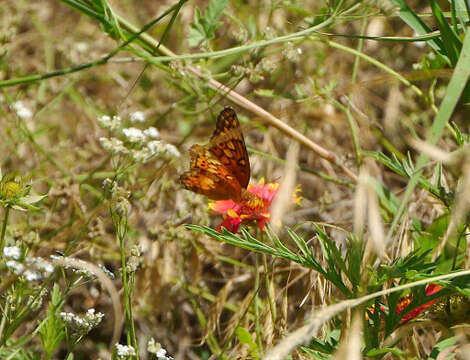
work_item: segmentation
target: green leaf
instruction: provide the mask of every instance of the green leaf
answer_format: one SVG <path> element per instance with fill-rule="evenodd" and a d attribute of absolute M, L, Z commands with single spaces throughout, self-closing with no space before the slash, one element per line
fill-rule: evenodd
<path fill-rule="evenodd" d="M 46 197 L 48 196 L 46 195 L 28 195 L 21 198 L 21 199 L 23 203 L 30 204 L 34 204 L 40 201 Z"/>
<path fill-rule="evenodd" d="M 271 98 L 276 97 L 276 95 L 272 89 L 258 89 L 254 91 L 255 94 L 259 96 L 267 97 Z"/>
<path fill-rule="evenodd" d="M 455 337 L 450 337 L 446 339 L 441 341 L 435 345 L 430 355 L 429 359 L 435 359 L 440 358 L 439 355 L 441 352 L 453 346 L 458 342 L 458 338 L 454 336 Z"/>
<path fill-rule="evenodd" d="M 254 360 L 259 358 L 258 351 L 258 347 L 248 330 L 242 327 L 237 327 L 235 331 L 235 333 L 240 343 L 247 345 L 250 349 L 250 354 Z"/>
<path fill-rule="evenodd" d="M 467 0 L 454 0 L 455 8 L 456 13 L 464 29 L 465 32 L 466 30 L 465 25 L 469 20 L 469 13 L 470 9 L 466 9 L 468 5 L 470 8 L 470 2 L 469 4 Z M 467 5 L 466 7 L 465 1 L 467 1 Z"/>
<path fill-rule="evenodd" d="M 256 346 L 255 342 L 253 340 L 250 333 L 245 328 L 241 327 L 237 327 L 235 332 L 237 337 L 242 344 L 250 345 L 250 347 L 252 346 Z"/>
<path fill-rule="evenodd" d="M 464 256 L 466 252 L 466 241 L 465 232 L 466 226 L 465 224 L 461 224 L 456 234 L 448 239 L 436 271 L 444 273 L 453 270 L 454 267 L 459 265 L 464 260 Z M 445 234 L 449 225 L 450 219 L 450 214 L 447 213 L 435 219 L 431 225 L 424 231 L 420 232 L 415 235 L 415 248 L 420 249 L 420 251 L 430 251 L 435 250 Z"/>
<path fill-rule="evenodd" d="M 399 200 L 381 183 L 371 176 L 367 177 L 367 181 L 375 190 L 379 199 L 380 204 L 383 209 L 387 212 L 387 214 L 383 214 L 386 221 L 389 221 L 388 216 L 389 214 L 393 216 L 398 208 L 399 204 Z"/>
<path fill-rule="evenodd" d="M 194 17 L 194 22 L 190 25 L 190 29 L 188 39 L 189 45 L 193 47 L 198 45 L 207 39 L 207 35 L 204 27 L 201 22 L 202 17 L 201 14 L 200 9 L 196 6 Z"/>
<path fill-rule="evenodd" d="M 438 4 L 435 0 L 429 0 L 430 5 L 433 12 L 434 17 L 437 23 L 440 30 L 446 54 L 450 60 L 453 67 L 455 66 L 458 60 L 462 45 L 462 44 L 457 34 L 453 30 L 450 26 L 440 8 Z"/>
<path fill-rule="evenodd" d="M 411 179 L 416 173 L 420 173 L 417 179 L 417 183 L 420 187 L 434 195 L 446 204 L 448 203 L 449 194 L 443 192 L 443 188 L 440 188 L 434 185 L 422 175 L 420 171 L 415 169 L 416 167 L 411 159 L 410 154 L 408 154 L 408 159 L 400 161 L 394 154 L 390 157 L 381 152 L 369 151 L 360 151 L 363 156 L 370 157 L 381 163 L 397 174 L 406 178 Z M 380 205 L 387 205 L 386 209 L 393 214 L 398 210 L 399 206 L 398 200 L 391 194 L 387 194 L 387 189 L 380 190 L 380 184 L 377 182 L 377 192 L 379 196 L 383 195 L 380 199 L 381 201 L 390 197 L 390 202 L 385 202 Z"/>
<path fill-rule="evenodd" d="M 365 354 L 369 357 L 381 356 L 385 355 L 389 353 L 393 354 L 398 357 L 402 357 L 405 353 L 401 350 L 397 348 L 387 348 L 375 349 L 375 348 L 370 350 Z"/>
<path fill-rule="evenodd" d="M 39 330 L 42 345 L 46 354 L 46 358 L 48 359 L 52 358 L 53 353 L 57 350 L 65 336 L 64 324 L 61 319 L 57 315 L 63 305 L 61 292 L 58 285 L 55 283 L 51 294 L 51 298 L 47 312 L 46 319 L 44 324 Z"/>
<path fill-rule="evenodd" d="M 195 10 L 193 23 L 190 26 L 190 30 L 188 40 L 190 46 L 206 45 L 207 42 L 215 38 L 215 31 L 220 25 L 219 20 L 229 1 L 230 0 L 211 0 L 204 14 L 201 11 L 197 6 Z"/>
<path fill-rule="evenodd" d="M 425 35 L 431 32 L 431 30 L 421 19 L 416 13 L 411 10 L 408 6 L 404 0 L 393 0 L 391 1 L 399 7 L 399 15 L 402 20 L 407 24 L 419 35 Z M 430 47 L 436 51 L 438 55 L 443 57 L 450 66 L 450 61 L 446 54 L 444 45 L 440 39 L 433 39 L 426 42 Z"/>

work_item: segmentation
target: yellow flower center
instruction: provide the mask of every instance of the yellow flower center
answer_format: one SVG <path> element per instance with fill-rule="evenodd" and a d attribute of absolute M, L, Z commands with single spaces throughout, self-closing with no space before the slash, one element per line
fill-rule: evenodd
<path fill-rule="evenodd" d="M 18 192 L 20 189 L 20 185 L 17 183 L 13 181 L 8 181 L 3 185 L 2 194 L 5 198 L 11 198 L 15 196 Z"/>
<path fill-rule="evenodd" d="M 253 209 L 263 207 L 264 205 L 264 203 L 262 199 L 257 196 L 254 196 L 253 198 L 247 201 L 247 206 Z"/>

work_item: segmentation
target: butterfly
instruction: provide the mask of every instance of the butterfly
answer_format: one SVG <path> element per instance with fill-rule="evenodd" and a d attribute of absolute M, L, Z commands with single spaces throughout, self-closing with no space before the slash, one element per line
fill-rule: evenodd
<path fill-rule="evenodd" d="M 190 157 L 190 170 L 184 173 L 180 176 L 180 180 L 187 189 L 196 193 L 202 194 L 213 200 L 220 200 L 231 199 L 237 202 L 248 197 L 249 193 L 246 191 L 250 178 L 250 166 L 249 159 L 240 125 L 235 110 L 230 107 L 225 107 L 220 113 L 217 118 L 215 131 L 210 139 L 209 144 L 205 146 L 198 145 L 194 145 L 189 149 Z"/>

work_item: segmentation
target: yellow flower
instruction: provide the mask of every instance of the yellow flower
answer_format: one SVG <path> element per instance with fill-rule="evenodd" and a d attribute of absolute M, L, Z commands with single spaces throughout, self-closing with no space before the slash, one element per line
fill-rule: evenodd
<path fill-rule="evenodd" d="M 1 195 L 2 197 L 10 199 L 14 197 L 21 189 L 21 188 L 20 184 L 14 181 L 8 181 L 1 185 Z"/>

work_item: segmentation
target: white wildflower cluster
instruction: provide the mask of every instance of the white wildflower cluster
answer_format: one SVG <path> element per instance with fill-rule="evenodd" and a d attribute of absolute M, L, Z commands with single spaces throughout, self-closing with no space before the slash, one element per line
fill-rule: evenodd
<path fill-rule="evenodd" d="M 154 338 L 150 338 L 147 344 L 147 351 L 152 354 L 156 355 L 157 360 L 173 360 L 172 356 L 167 356 L 167 351 L 162 347 L 160 343 L 156 342 Z"/>
<path fill-rule="evenodd" d="M 3 256 L 7 259 L 6 264 L 7 268 L 15 274 L 24 276 L 27 281 L 35 281 L 40 280 L 50 274 L 54 271 L 54 266 L 49 262 L 39 257 L 27 257 L 23 260 L 21 260 L 22 255 L 19 247 L 14 246 L 10 247 L 5 247 L 3 250 Z"/>
<path fill-rule="evenodd" d="M 130 356 L 135 356 L 136 354 L 135 350 L 132 346 L 128 345 L 115 344 L 116 352 L 118 358 L 124 358 Z"/>
<path fill-rule="evenodd" d="M 160 139 L 160 134 L 157 128 L 151 126 L 143 130 L 136 127 L 128 127 L 122 128 L 122 141 L 118 136 L 117 130 L 121 127 L 121 119 L 116 116 L 112 118 L 105 115 L 98 119 L 99 124 L 104 128 L 110 130 L 114 136 L 108 137 L 100 137 L 99 140 L 103 148 L 108 152 L 115 155 L 128 155 L 136 162 L 145 163 L 157 157 L 165 160 L 169 160 L 176 157 L 180 157 L 180 153 L 174 145 L 167 143 Z M 143 123 L 146 119 L 144 113 L 140 111 L 136 111 L 130 115 L 130 123 Z"/>
<path fill-rule="evenodd" d="M 152 157 L 159 156 L 163 156 L 163 157 L 168 159 L 172 158 L 176 158 L 180 157 L 180 153 L 176 147 L 174 145 L 166 143 L 162 141 L 156 140 L 154 140 L 147 143 L 147 147 L 150 153 L 151 158 Z"/>
<path fill-rule="evenodd" d="M 151 140 L 143 145 L 141 149 L 132 151 L 131 155 L 134 161 L 139 162 L 145 163 L 156 157 L 167 160 L 180 157 L 180 153 L 174 145 L 165 142 L 161 140 Z"/>
<path fill-rule="evenodd" d="M 143 131 L 144 135 L 149 139 L 159 139 L 160 137 L 159 131 L 154 127 L 152 126 L 147 129 Z"/>
<path fill-rule="evenodd" d="M 122 131 L 124 135 L 129 142 L 134 143 L 142 144 L 146 141 L 146 137 L 143 131 L 139 129 L 134 127 L 129 127 L 131 128 L 124 128 Z"/>
<path fill-rule="evenodd" d="M 128 154 L 129 150 L 124 146 L 123 141 L 120 140 L 114 137 L 108 138 L 104 137 L 100 137 L 99 140 L 103 148 L 108 152 L 112 154 Z"/>
<path fill-rule="evenodd" d="M 25 268 L 23 264 L 14 260 L 8 260 L 6 263 L 7 268 L 9 268 L 13 273 L 17 275 L 21 275 L 24 272 Z"/>
<path fill-rule="evenodd" d="M 5 246 L 3 249 L 3 253 L 4 257 L 9 259 L 16 260 L 20 260 L 22 253 L 20 248 L 16 246 Z"/>
<path fill-rule="evenodd" d="M 127 140 L 132 143 L 144 145 L 148 141 L 152 139 L 159 139 L 160 137 L 159 131 L 154 127 L 152 126 L 144 130 L 141 130 L 137 128 L 133 127 L 125 128 L 122 131 Z"/>
<path fill-rule="evenodd" d="M 143 123 L 146 121 L 146 117 L 143 111 L 136 111 L 130 114 L 130 122 L 133 123 Z"/>
<path fill-rule="evenodd" d="M 49 262 L 39 257 L 27 257 L 25 260 L 26 269 L 27 268 L 23 274 L 28 281 L 39 280 L 51 274 L 54 270 L 54 266 Z"/>
<path fill-rule="evenodd" d="M 24 120 L 27 120 L 32 118 L 33 114 L 33 112 L 27 107 L 25 105 L 22 101 L 16 101 L 11 105 L 11 109 L 16 113 L 18 117 Z"/>
<path fill-rule="evenodd" d="M 99 325 L 103 318 L 105 314 L 99 312 L 95 312 L 95 309 L 91 308 L 86 313 L 82 315 L 78 315 L 70 312 L 63 312 L 59 313 L 59 317 L 64 321 L 66 325 L 75 335 L 80 336 L 84 336 L 95 327 Z"/>
<path fill-rule="evenodd" d="M 102 128 L 110 131 L 113 132 L 119 129 L 121 126 L 122 121 L 120 116 L 116 116 L 111 117 L 107 115 L 103 115 L 98 118 L 98 123 Z"/>

